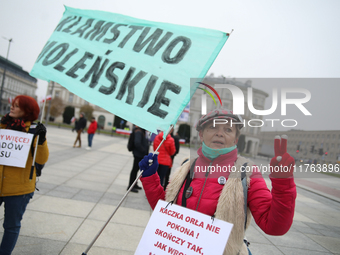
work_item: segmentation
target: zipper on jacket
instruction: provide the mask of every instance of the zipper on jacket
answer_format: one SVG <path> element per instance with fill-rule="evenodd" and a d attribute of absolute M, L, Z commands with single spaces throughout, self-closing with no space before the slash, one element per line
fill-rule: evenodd
<path fill-rule="evenodd" d="M 214 161 L 211 161 L 208 167 L 208 169 L 205 175 L 205 178 L 203 186 L 201 192 L 200 196 L 197 203 L 196 212 L 198 209 L 198 207 L 203 193 L 203 189 L 204 190 L 207 179 L 210 172 L 210 168 L 213 162 Z"/>

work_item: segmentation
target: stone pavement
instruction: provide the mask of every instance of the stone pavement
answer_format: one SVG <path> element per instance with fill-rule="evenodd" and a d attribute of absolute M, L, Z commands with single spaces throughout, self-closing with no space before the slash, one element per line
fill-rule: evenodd
<path fill-rule="evenodd" d="M 127 139 L 95 134 L 93 144 L 93 149 L 89 151 L 85 149 L 87 142 L 87 134 L 82 134 L 83 148 L 72 148 L 76 135 L 69 130 L 48 126 L 47 138 L 50 150 L 50 158 L 44 169 L 38 185 L 40 191 L 36 191 L 33 199 L 29 204 L 23 220 L 20 236 L 12 255 L 81 255 L 85 250 L 114 210 L 126 191 L 133 158 L 130 152 L 126 150 Z M 294 222 L 289 232 L 283 236 L 269 236 L 263 233 L 253 221 L 247 233 L 247 238 L 251 243 L 250 248 L 253 254 L 270 255 L 274 254 L 301 255 L 307 254 L 311 255 L 340 254 L 340 200 L 339 187 L 340 179 L 317 174 L 311 178 L 297 178 L 298 192 Z M 134 253 L 152 212 L 145 197 L 144 191 L 137 193 L 130 193 L 124 202 L 88 253 L 88 255 L 130 255 Z M 175 159 L 175 167 L 179 165 L 182 158 L 189 155 L 189 149 L 181 146 L 180 153 Z M 267 160 L 255 159 L 256 164 L 268 164 Z M 269 188 L 271 183 L 265 175 Z M 3 217 L 2 212 L 0 218 L 2 225 Z"/>

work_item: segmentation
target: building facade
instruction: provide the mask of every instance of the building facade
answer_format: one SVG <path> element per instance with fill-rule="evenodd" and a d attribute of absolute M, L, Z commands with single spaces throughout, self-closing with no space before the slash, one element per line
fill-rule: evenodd
<path fill-rule="evenodd" d="M 37 79 L 29 75 L 28 71 L 24 71 L 22 67 L 10 61 L 8 61 L 4 58 L 0 56 L 0 86 L 3 85 L 2 89 L 2 93 L 0 114 L 4 114 L 10 111 L 10 103 L 9 99 L 12 98 L 12 99 L 18 95 L 27 95 L 37 99 L 35 94 L 37 87 Z M 5 77 L 3 76 L 5 71 Z"/>
<path fill-rule="evenodd" d="M 260 149 L 258 154 L 270 157 L 274 156 L 274 140 L 276 135 L 282 135 L 284 134 L 288 136 L 287 152 L 297 160 L 295 161 L 300 161 L 304 163 L 311 163 L 315 162 L 322 163 L 339 163 L 340 159 L 340 130 L 326 131 L 315 131 L 293 130 L 287 131 L 262 132 L 261 137 Z"/>
<path fill-rule="evenodd" d="M 244 98 L 244 115 L 241 116 L 246 124 L 251 119 L 262 119 L 262 116 L 256 115 L 249 111 L 247 98 L 248 96 L 248 89 L 252 90 L 253 105 L 255 109 L 264 110 L 265 100 L 269 95 L 265 92 L 251 86 L 251 80 L 244 81 L 244 82 L 233 79 L 229 79 L 224 77 L 215 77 L 211 75 L 205 78 L 203 82 L 213 87 L 217 84 L 227 84 L 236 86 L 243 92 Z M 198 133 L 195 128 L 197 122 L 202 115 L 202 96 L 205 92 L 203 90 L 197 89 L 190 102 L 190 112 L 191 138 L 190 140 L 192 144 L 200 143 Z M 241 132 L 245 137 L 246 146 L 243 152 L 249 155 L 253 156 L 257 155 L 260 142 L 260 127 L 252 127 L 249 125 L 245 125 Z M 222 101 L 222 107 L 225 109 L 233 109 L 233 96 L 230 90 L 226 88 L 215 88 Z M 214 102 L 210 96 L 207 96 L 207 112 L 208 112 L 216 107 Z"/>

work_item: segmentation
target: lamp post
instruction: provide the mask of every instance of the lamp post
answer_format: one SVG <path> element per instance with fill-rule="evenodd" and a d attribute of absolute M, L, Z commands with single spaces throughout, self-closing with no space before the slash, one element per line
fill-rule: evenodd
<path fill-rule="evenodd" d="M 50 99 L 49 103 L 46 116 L 45 125 L 47 126 L 49 121 L 50 113 L 52 99 L 51 101 Z M 48 83 L 52 85 L 51 92 L 51 96 L 53 96 L 53 94 L 55 83 L 54 81 L 50 81 L 52 82 Z M 46 101 L 46 98 L 45 99 Z"/>
<path fill-rule="evenodd" d="M 10 47 L 11 41 L 12 43 L 12 38 L 10 39 L 8 39 L 4 37 L 3 38 L 9 41 L 7 53 L 6 60 L 6 66 L 5 64 L 2 80 L 0 94 L 0 113 L 1 115 L 3 111 L 2 106 L 2 97 L 4 84 L 6 72 L 8 64 L 8 59 Z"/>

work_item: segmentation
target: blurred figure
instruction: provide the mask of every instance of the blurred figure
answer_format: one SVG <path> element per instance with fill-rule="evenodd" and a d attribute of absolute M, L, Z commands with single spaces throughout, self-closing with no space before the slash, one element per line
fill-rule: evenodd
<path fill-rule="evenodd" d="M 76 133 L 77 131 L 77 136 L 73 146 L 74 148 L 76 147 L 81 148 L 81 134 L 86 126 L 86 123 L 87 121 L 84 116 L 84 113 L 80 113 L 79 117 L 80 117 L 78 121 L 76 121 L 75 127 Z M 79 146 L 76 146 L 76 145 L 79 140 Z"/>
<path fill-rule="evenodd" d="M 73 116 L 70 121 L 72 125 L 74 122 L 74 127 L 72 128 L 72 132 L 74 132 L 77 122 L 77 118 L 76 120 L 75 116 Z"/>
<path fill-rule="evenodd" d="M 93 138 L 95 133 L 97 129 L 97 123 L 94 117 L 92 117 L 91 120 L 91 125 L 90 123 L 89 127 L 87 131 L 88 135 L 88 147 L 86 148 L 87 150 L 91 150 Z"/>
<path fill-rule="evenodd" d="M 172 160 L 171 156 L 175 154 L 176 152 L 175 142 L 173 138 L 172 138 L 170 134 L 168 134 L 166 138 L 166 139 L 161 146 L 158 151 L 159 153 L 158 157 L 159 165 L 157 172 L 158 172 L 160 178 L 160 182 L 162 186 L 164 185 L 165 177 L 166 174 L 172 165 Z M 163 139 L 163 132 L 160 132 L 155 138 L 153 143 L 153 147 L 154 151 L 155 151 Z"/>
<path fill-rule="evenodd" d="M 143 158 L 144 156 L 148 154 L 149 150 L 149 142 L 146 136 L 146 131 L 140 127 L 136 126 L 133 130 L 131 134 L 132 135 L 133 135 L 134 142 L 132 150 L 134 160 L 132 169 L 130 173 L 130 176 L 128 188 L 128 190 L 135 180 L 136 179 L 139 168 L 139 163 Z M 136 184 L 131 190 L 131 192 L 137 193 L 140 188 L 141 190 L 141 187 L 137 185 L 137 182 Z"/>

